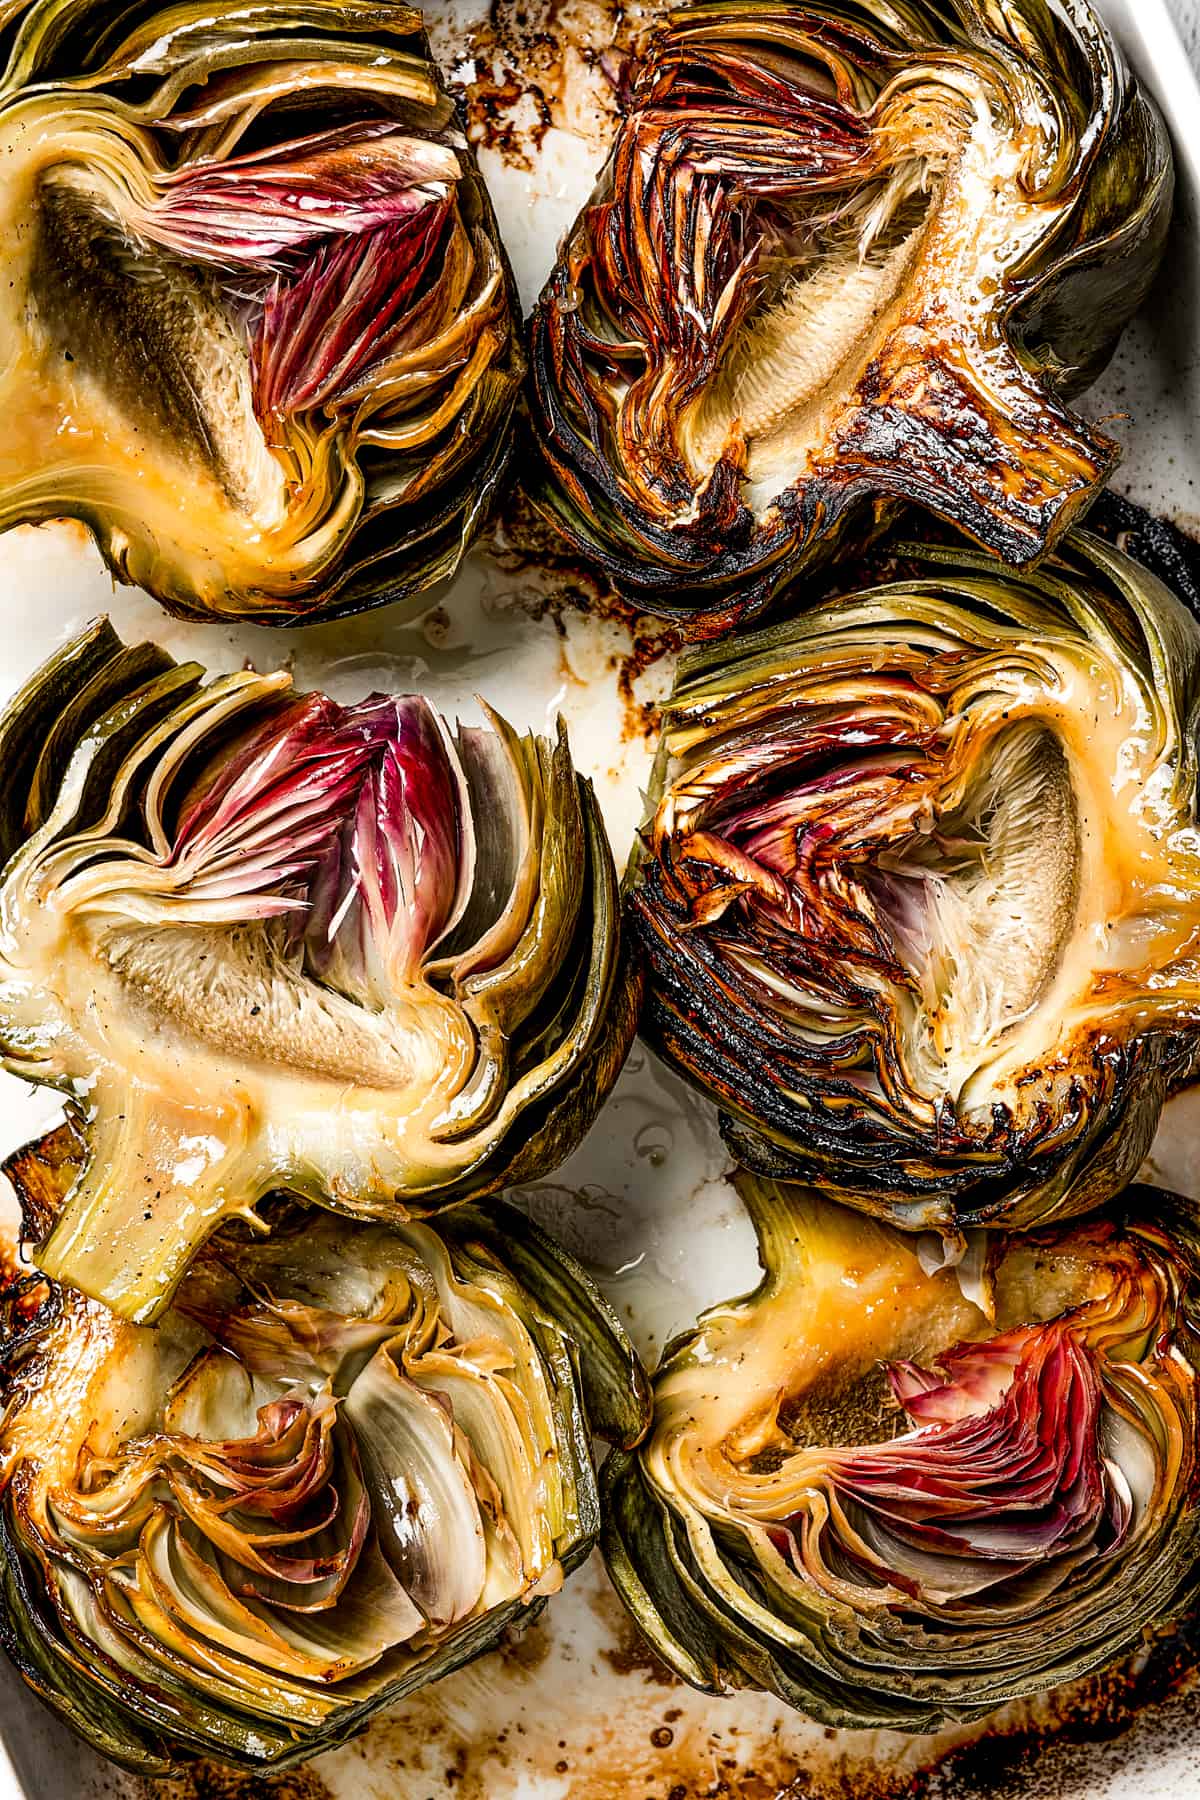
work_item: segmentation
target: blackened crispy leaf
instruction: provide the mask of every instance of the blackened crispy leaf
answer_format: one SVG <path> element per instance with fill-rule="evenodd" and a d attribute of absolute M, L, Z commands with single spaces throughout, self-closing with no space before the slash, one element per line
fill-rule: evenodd
<path fill-rule="evenodd" d="M 812 615 L 696 653 L 684 663 L 666 723 L 670 765 L 627 916 L 649 971 L 644 1028 L 652 1044 L 720 1104 L 738 1157 L 765 1174 L 799 1177 L 912 1229 L 1031 1224 L 1101 1204 L 1136 1174 L 1168 1093 L 1194 1073 L 1200 1039 L 1194 944 L 1200 926 L 1196 730 L 1200 692 L 1200 624 L 1163 583 L 1120 551 L 1080 532 L 1038 570 L 1022 577 L 961 549 L 913 551 L 913 578 L 850 594 Z"/>

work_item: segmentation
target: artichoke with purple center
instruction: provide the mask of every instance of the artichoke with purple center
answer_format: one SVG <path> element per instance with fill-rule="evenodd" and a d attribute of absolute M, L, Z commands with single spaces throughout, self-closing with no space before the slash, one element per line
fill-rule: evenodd
<path fill-rule="evenodd" d="M 1106 1668 L 1185 1614 L 1200 1575 L 1200 1356 L 1197 1337 L 1200 1215 L 1179 1197 L 1135 1190 L 1106 1214 L 1025 1234 L 976 1233 L 957 1267 L 945 1267 L 939 1248 L 806 1190 L 743 1177 L 739 1186 L 757 1227 L 765 1279 L 752 1296 L 714 1307 L 668 1349 L 655 1381 L 655 1425 L 640 1451 L 614 1454 L 604 1470 L 605 1554 L 618 1591 L 655 1650 L 680 1677 L 705 1690 L 764 1687 L 826 1725 L 925 1732 Z"/>
<path fill-rule="evenodd" d="M 141 1321 L 157 1316 L 199 1245 L 225 1217 L 252 1218 L 255 1201 L 277 1187 L 358 1216 L 404 1217 L 543 1175 L 577 1145 L 617 1075 L 633 1032 L 638 993 L 622 951 L 615 869 L 593 792 L 573 769 L 565 738 L 520 737 L 497 717 L 453 731 L 422 698 L 376 695 L 344 707 L 319 694 L 296 694 L 288 674 L 244 670 L 207 680 L 198 664 L 177 665 L 153 644 L 129 648 L 103 623 L 84 632 L 39 670 L 0 721 L 0 763 L 7 775 L 0 834 L 0 1054 L 10 1071 L 61 1088 L 86 1135 L 88 1158 L 37 1258 L 41 1269 Z"/>
<path fill-rule="evenodd" d="M 1022 576 L 968 550 L 914 551 L 912 576 L 847 595 L 802 618 L 700 650 L 684 662 L 665 726 L 669 762 L 627 919 L 648 969 L 643 1031 L 669 1061 L 719 1103 L 738 1159 L 763 1174 L 803 1180 L 910 1229 L 953 1233 L 988 1221 L 1022 1228 L 1099 1206 L 1132 1179 L 1150 1145 L 1165 1099 L 1200 1067 L 1200 623 L 1145 565 L 1081 532 L 1037 570 Z"/>
<path fill-rule="evenodd" d="M 145 587 L 176 614 L 293 624 L 420 596 L 454 571 L 488 510 L 510 457 L 512 413 L 524 371 L 510 276 L 488 196 L 429 53 L 419 10 L 387 0 L 251 0 L 251 4 L 101 5 L 98 0 L 9 0 L 0 7 L 0 223 L 7 249 L 0 308 L 6 352 L 0 383 L 0 527 L 69 515 L 88 527 L 114 575 Z"/>

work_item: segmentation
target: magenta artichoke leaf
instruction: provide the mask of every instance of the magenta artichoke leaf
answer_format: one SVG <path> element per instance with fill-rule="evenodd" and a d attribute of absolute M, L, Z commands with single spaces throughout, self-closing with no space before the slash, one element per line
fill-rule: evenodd
<path fill-rule="evenodd" d="M 14 780 L 3 825 L 9 860 L 0 883 L 0 1039 L 9 1069 L 63 1089 L 86 1129 L 89 1160 L 39 1254 L 41 1267 L 137 1319 L 154 1318 L 208 1232 L 278 1186 L 347 1212 L 402 1217 L 543 1175 L 577 1144 L 614 1081 L 634 1030 L 637 986 L 622 950 L 615 869 L 591 788 L 574 773 L 565 739 L 520 738 L 499 719 L 453 731 L 421 697 L 374 696 L 348 706 L 293 690 L 289 676 L 244 671 L 212 680 L 149 649 L 127 650 L 105 624 L 83 635 L 36 675 L 0 724 L 0 755 L 11 749 Z"/>
<path fill-rule="evenodd" d="M 590 1550 L 599 1526 L 590 1430 L 630 1445 L 649 1421 L 646 1378 L 618 1323 L 580 1268 L 502 1202 L 494 1215 L 467 1204 L 433 1224 L 355 1222 L 282 1204 L 267 1242 L 232 1232 L 200 1251 L 154 1329 L 132 1324 L 74 1289 L 53 1287 L 32 1321 L 0 1341 L 5 1480 L 0 1500 L 0 1606 L 6 1647 L 33 1688 L 89 1742 L 124 1765 L 159 1773 L 200 1754 L 256 1772 L 295 1763 L 356 1733 L 373 1712 L 484 1651 L 549 1597 Z M 61 1208 L 84 1152 L 68 1126 L 8 1164 L 33 1230 L 42 1234 Z M 574 1360 L 586 1342 L 593 1370 L 585 1383 Z M 505 1261 L 508 1243 L 521 1244 L 521 1277 Z"/>
<path fill-rule="evenodd" d="M 0 140 L 6 149 L 0 211 L 13 252 L 6 284 L 11 424 L 0 433 L 0 526 L 69 515 L 84 522 L 117 577 L 143 585 L 177 614 L 291 624 L 419 596 L 453 573 L 493 499 L 511 452 L 511 418 L 524 369 L 509 273 L 488 197 L 428 52 L 418 11 L 379 0 L 349 9 L 332 1 L 250 7 L 217 5 L 118 10 L 87 4 L 7 6 L 11 50 L 0 83 Z"/>
<path fill-rule="evenodd" d="M 765 1277 L 756 1294 L 715 1308 L 670 1347 L 655 1380 L 655 1427 L 638 1453 L 615 1456 L 605 1470 L 606 1556 L 619 1593 L 659 1654 L 686 1680 L 714 1692 L 759 1685 L 831 1726 L 931 1731 L 1105 1668 L 1187 1610 L 1200 1570 L 1197 1209 L 1174 1196 L 1140 1190 L 1098 1217 L 1021 1234 L 979 1233 L 979 1282 L 923 1254 L 920 1241 L 807 1190 L 741 1176 L 738 1187 L 756 1222 Z"/>
<path fill-rule="evenodd" d="M 633 61 L 615 144 L 596 191 L 566 239 L 531 324 L 532 410 L 544 462 L 533 493 L 541 511 L 573 548 L 596 563 L 628 601 L 709 634 L 759 614 L 788 582 L 872 531 L 902 502 L 931 510 L 1015 566 L 1033 563 L 1084 511 L 1114 469 L 1119 447 L 1067 404 L 1100 371 L 1151 282 L 1164 249 L 1174 179 L 1165 128 L 1088 3 L 1053 12 L 1037 0 L 953 0 L 949 6 L 840 0 L 770 9 L 714 0 L 669 14 Z"/>
<path fill-rule="evenodd" d="M 1196 979 L 1200 856 L 1195 739 L 1200 693 L 1200 625 L 1146 567 L 1080 533 L 1038 571 L 1019 577 L 968 551 L 914 551 L 914 577 L 851 594 L 812 615 L 695 654 L 683 664 L 666 723 L 668 766 L 627 917 L 648 969 L 643 1029 L 652 1045 L 721 1107 L 736 1155 L 761 1173 L 801 1179 L 908 1228 L 955 1232 L 990 1220 L 1020 1227 L 1084 1211 L 1119 1192 L 1146 1155 L 1166 1095 L 1193 1075 L 1200 1046 L 1200 992 Z"/>

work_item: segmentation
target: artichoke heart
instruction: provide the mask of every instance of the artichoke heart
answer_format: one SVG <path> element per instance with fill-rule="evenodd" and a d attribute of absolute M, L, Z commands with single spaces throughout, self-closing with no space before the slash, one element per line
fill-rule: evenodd
<path fill-rule="evenodd" d="M 656 1649 L 683 1678 L 709 1691 L 759 1686 L 830 1726 L 926 1732 L 1102 1669 L 1184 1613 L 1200 1572 L 1200 1379 L 1196 1340 L 1200 1214 L 1177 1196 L 1136 1191 L 1098 1218 L 1012 1235 L 979 1230 L 955 1267 L 932 1245 L 805 1189 L 742 1176 L 740 1186 L 758 1232 L 765 1279 L 754 1296 L 715 1308 L 671 1348 L 655 1380 L 655 1425 L 641 1452 L 615 1455 L 605 1469 L 606 1555 L 619 1592 Z"/>
<path fill-rule="evenodd" d="M 742 1161 L 761 1173 L 800 1179 L 908 1228 L 953 1230 L 995 1219 L 1018 1227 L 1084 1211 L 1118 1193 L 1146 1155 L 1165 1098 L 1200 1067 L 1200 835 L 1197 758 L 1200 624 L 1154 573 L 1093 535 L 1077 532 L 1037 571 L 1021 577 L 968 550 L 913 550 L 914 577 L 847 595 L 808 616 L 692 654 L 682 667 L 666 725 L 669 766 L 628 918 L 647 960 L 649 993 L 643 1029 L 659 1050 L 724 1108 L 728 1138 Z"/>
<path fill-rule="evenodd" d="M 295 694 L 289 675 L 243 671 L 209 680 L 150 645 L 129 649 L 101 622 L 40 669 L 0 722 L 0 763 L 10 777 L 0 832 L 9 859 L 0 882 L 0 1054 L 14 1073 L 62 1088 L 86 1132 L 88 1161 L 39 1253 L 39 1267 L 139 1321 L 157 1316 L 197 1247 L 218 1223 L 279 1186 L 346 1212 L 398 1218 L 545 1173 L 577 1144 L 616 1076 L 633 1032 L 637 990 L 622 958 L 615 870 L 593 793 L 573 770 L 566 741 L 518 736 L 498 718 L 453 732 L 422 698 L 376 695 L 344 707 L 319 694 Z"/>
<path fill-rule="evenodd" d="M 285 1207 L 265 1245 L 233 1232 L 200 1254 L 155 1330 L 133 1324 L 72 1289 L 52 1289 L 30 1323 L 14 1317 L 3 1345 L 3 1495 L 0 1512 L 5 1643 L 30 1685 L 84 1737 L 116 1761 L 152 1773 L 199 1754 L 256 1770 L 296 1762 L 358 1730 L 373 1711 L 492 1647 L 506 1628 L 542 1603 L 590 1549 L 599 1524 L 587 1429 L 633 1444 L 648 1421 L 648 1384 L 618 1324 L 580 1269 L 513 1211 L 459 1209 L 435 1226 L 346 1222 Z M 43 1228 L 60 1206 L 80 1151 L 68 1126 L 8 1165 L 28 1210 Z"/>
<path fill-rule="evenodd" d="M 287 624 L 416 596 L 454 571 L 495 490 L 509 455 L 511 415 L 525 366 L 516 333 L 512 285 L 487 196 L 427 52 L 418 11 L 377 0 L 348 9 L 339 0 L 121 8 L 61 1 L 5 9 L 14 36 L 0 87 L 0 218 L 9 278 L 0 285 L 0 528 L 68 515 L 87 525 L 112 571 L 186 617 L 230 616 Z"/>
<path fill-rule="evenodd" d="M 541 512 L 631 602 L 711 634 L 763 610 L 783 585 L 910 502 L 952 521 L 1014 566 L 1034 562 L 1090 503 L 1116 465 L 1118 446 L 1066 404 L 1099 373 L 1159 267 L 1171 211 L 1174 172 L 1164 126 L 1086 0 L 1054 10 L 1039 0 L 836 0 L 758 8 L 749 0 L 710 0 L 674 12 L 647 39 L 627 78 L 624 116 L 597 191 L 569 234 L 532 320 L 532 410 L 545 461 L 534 495 Z"/>

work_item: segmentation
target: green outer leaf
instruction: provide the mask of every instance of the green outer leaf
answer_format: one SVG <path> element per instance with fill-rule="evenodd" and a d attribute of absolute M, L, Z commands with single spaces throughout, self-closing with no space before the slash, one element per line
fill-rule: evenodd
<path fill-rule="evenodd" d="M 646 1485 L 637 1456 L 616 1449 L 607 1459 L 601 1474 L 601 1503 L 604 1521 L 601 1542 L 608 1574 L 633 1619 L 658 1656 L 684 1681 L 701 1691 L 721 1696 L 739 1683 L 720 1637 L 693 1608 L 665 1551 L 663 1507 Z"/>
<path fill-rule="evenodd" d="M 470 1205 L 452 1210 L 438 1219 L 437 1230 L 447 1241 L 473 1252 L 482 1245 L 499 1270 L 510 1269 L 523 1292 L 541 1311 L 531 1319 L 540 1330 L 549 1327 L 565 1341 L 576 1368 L 590 1430 L 625 1450 L 640 1442 L 650 1424 L 650 1388 L 646 1372 L 617 1315 L 580 1263 L 512 1204 L 495 1201 L 485 1209 Z"/>
<path fill-rule="evenodd" d="M 40 666 L 0 712 L 0 765 L 6 774 L 0 810 L 0 865 L 6 862 L 27 836 L 43 823 L 74 746 L 120 697 L 174 665 L 167 653 L 150 644 L 127 648 L 106 617 L 96 619 Z"/>

